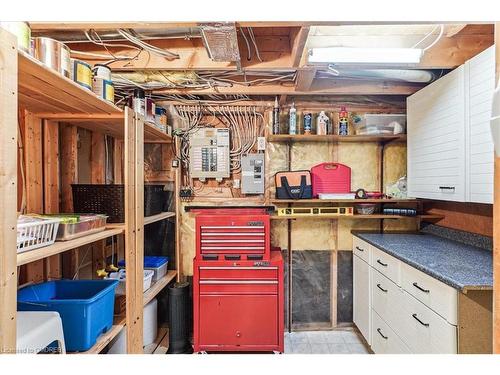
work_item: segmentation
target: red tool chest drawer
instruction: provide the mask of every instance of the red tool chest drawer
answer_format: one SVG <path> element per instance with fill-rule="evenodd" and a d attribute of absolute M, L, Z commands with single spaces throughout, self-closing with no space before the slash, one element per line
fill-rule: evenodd
<path fill-rule="evenodd" d="M 264 267 L 260 268 L 256 267 L 228 267 L 207 266 L 203 267 L 200 267 L 199 272 L 201 282 L 206 279 L 209 280 L 213 279 L 232 280 L 257 279 L 258 280 L 277 280 L 278 274 L 278 267 Z"/>
<path fill-rule="evenodd" d="M 278 291 L 278 280 L 251 280 L 253 281 L 245 280 L 246 281 L 233 280 L 229 281 L 225 280 L 217 280 L 203 281 L 200 281 L 200 294 L 242 294 L 272 294 L 277 295 Z"/>
<path fill-rule="evenodd" d="M 278 299 L 276 295 L 249 295 L 245 296 L 229 295 L 200 295 L 200 311 L 199 320 L 201 329 L 199 339 L 205 350 L 216 349 L 222 345 L 232 347 L 246 347 L 246 350 L 257 350 L 257 346 L 278 346 Z"/>

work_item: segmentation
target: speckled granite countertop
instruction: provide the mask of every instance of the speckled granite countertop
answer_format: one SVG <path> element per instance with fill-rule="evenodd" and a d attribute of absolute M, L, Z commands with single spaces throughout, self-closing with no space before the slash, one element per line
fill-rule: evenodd
<path fill-rule="evenodd" d="M 450 286 L 463 292 L 474 289 L 492 290 L 493 281 L 492 252 L 473 246 L 454 241 L 430 234 L 383 233 L 353 232 L 354 235 L 364 240 L 372 245 Z"/>

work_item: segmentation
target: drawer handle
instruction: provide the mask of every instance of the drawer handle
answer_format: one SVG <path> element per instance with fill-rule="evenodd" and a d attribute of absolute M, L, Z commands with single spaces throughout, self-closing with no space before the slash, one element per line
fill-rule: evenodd
<path fill-rule="evenodd" d="M 388 265 L 387 263 L 382 263 L 384 262 L 380 261 L 380 259 L 377 259 L 377 263 L 385 267 L 389 266 Z"/>
<path fill-rule="evenodd" d="M 439 189 L 442 190 L 455 190 L 455 187 L 453 186 L 439 186 Z"/>
<path fill-rule="evenodd" d="M 377 287 L 382 291 L 386 293 L 389 291 L 387 289 L 383 289 L 380 284 L 376 284 Z"/>
<path fill-rule="evenodd" d="M 359 251 L 364 252 L 364 249 L 363 249 L 358 246 L 354 247 Z"/>
<path fill-rule="evenodd" d="M 430 290 L 426 289 L 425 289 L 421 287 L 415 282 L 414 281 L 413 286 L 416 288 L 425 293 L 430 293 Z"/>
<path fill-rule="evenodd" d="M 382 333 L 380 328 L 377 328 L 377 332 L 381 335 L 380 336 L 386 340 L 388 339 L 388 336 L 386 336 Z"/>
<path fill-rule="evenodd" d="M 416 320 L 421 324 L 426 327 L 429 327 L 429 323 L 425 323 L 418 318 L 416 313 L 414 313 L 413 315 L 412 313 L 412 317 Z"/>

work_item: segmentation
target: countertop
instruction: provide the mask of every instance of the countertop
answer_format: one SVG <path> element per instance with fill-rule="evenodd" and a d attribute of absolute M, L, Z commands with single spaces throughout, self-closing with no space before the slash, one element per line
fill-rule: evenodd
<path fill-rule="evenodd" d="M 465 293 L 469 290 L 491 290 L 493 286 L 493 275 L 492 252 L 487 250 L 430 234 L 418 233 L 384 233 L 354 232 L 353 234 L 381 250 L 456 289 Z"/>

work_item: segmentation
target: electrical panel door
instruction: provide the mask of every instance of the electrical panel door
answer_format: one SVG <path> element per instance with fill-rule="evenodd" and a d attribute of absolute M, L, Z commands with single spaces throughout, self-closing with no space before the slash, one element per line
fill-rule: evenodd
<path fill-rule="evenodd" d="M 241 192 L 244 194 L 264 194 L 264 153 L 259 153 L 257 154 L 253 154 L 243 155 L 241 158 L 242 175 L 241 180 Z"/>
<path fill-rule="evenodd" d="M 229 138 L 229 129 L 225 128 L 200 128 L 190 135 L 190 177 L 197 178 L 203 181 L 208 178 L 214 178 L 219 181 L 230 176 L 230 168 L 229 149 L 230 145 Z"/>

